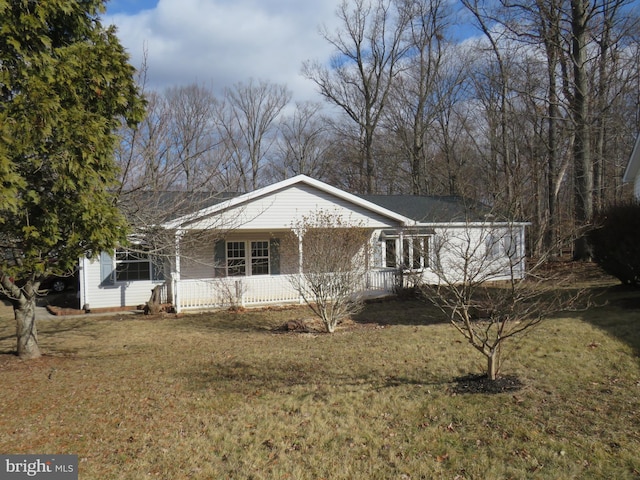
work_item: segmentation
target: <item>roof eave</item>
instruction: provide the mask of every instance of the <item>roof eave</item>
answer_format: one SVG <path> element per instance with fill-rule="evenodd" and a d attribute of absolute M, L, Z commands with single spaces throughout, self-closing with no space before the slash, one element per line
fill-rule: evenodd
<path fill-rule="evenodd" d="M 188 224 L 241 204 L 273 193 L 297 184 L 302 183 L 313 187 L 360 207 L 364 208 L 380 215 L 394 220 L 398 222 L 403 226 L 408 226 L 415 225 L 415 221 L 402 215 L 332 186 L 304 175 L 298 175 L 293 177 L 256 190 L 192 213 L 162 224 L 165 229 L 178 229 L 183 228 Z"/>

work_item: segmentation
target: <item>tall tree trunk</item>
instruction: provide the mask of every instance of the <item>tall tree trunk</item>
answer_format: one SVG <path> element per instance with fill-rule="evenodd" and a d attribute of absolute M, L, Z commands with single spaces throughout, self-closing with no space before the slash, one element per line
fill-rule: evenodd
<path fill-rule="evenodd" d="M 572 25 L 573 41 L 571 54 L 573 63 L 574 77 L 574 86 L 572 106 L 572 111 L 575 130 L 575 141 L 573 146 L 575 191 L 575 220 L 578 231 L 578 236 L 575 241 L 574 258 L 580 260 L 587 260 L 591 258 L 589 246 L 584 231 L 592 220 L 593 214 L 593 201 L 594 177 L 590 143 L 590 128 L 588 116 L 588 83 L 586 62 L 588 10 L 590 1 L 586 0 L 571 0 L 572 14 Z"/>
<path fill-rule="evenodd" d="M 559 101 L 556 82 L 557 80 L 557 73 L 558 57 L 555 45 L 549 40 L 547 40 L 548 57 L 547 72 L 549 84 L 548 125 L 548 141 L 547 188 L 547 200 L 548 202 L 546 216 L 547 220 L 544 241 L 544 250 L 554 256 L 560 253 L 558 247 L 558 239 L 557 228 L 558 222 L 556 182 L 561 180 L 557 178 L 558 161 L 559 121 L 560 114 Z"/>

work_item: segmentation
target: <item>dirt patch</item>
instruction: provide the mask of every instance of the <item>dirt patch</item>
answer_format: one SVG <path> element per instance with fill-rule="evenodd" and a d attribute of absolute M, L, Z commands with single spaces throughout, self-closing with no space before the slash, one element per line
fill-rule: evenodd
<path fill-rule="evenodd" d="M 608 274 L 595 262 L 581 261 L 575 261 L 565 258 L 560 258 L 548 262 L 542 267 L 541 272 L 552 281 L 568 284 L 588 284 L 592 286 L 614 285 L 620 282 L 616 278 Z"/>
<path fill-rule="evenodd" d="M 272 333 L 286 333 L 290 334 L 305 333 L 327 333 L 323 323 L 318 317 L 307 317 L 303 318 L 290 320 L 272 329 Z M 365 329 L 368 330 L 385 328 L 385 326 L 375 322 L 367 322 L 365 323 L 353 321 L 355 320 L 348 318 L 341 321 L 336 328 L 335 333 L 346 332 Z"/>
<path fill-rule="evenodd" d="M 79 315 L 87 313 L 83 310 L 77 310 L 79 309 L 61 307 L 53 305 L 47 305 L 46 308 L 49 313 L 56 316 L 75 315 Z"/>
<path fill-rule="evenodd" d="M 490 380 L 485 374 L 479 375 L 470 374 L 466 376 L 460 377 L 455 380 L 455 384 L 449 390 L 455 394 L 495 394 L 518 391 L 524 386 L 517 376 L 510 375 L 500 376 L 495 380 Z"/>

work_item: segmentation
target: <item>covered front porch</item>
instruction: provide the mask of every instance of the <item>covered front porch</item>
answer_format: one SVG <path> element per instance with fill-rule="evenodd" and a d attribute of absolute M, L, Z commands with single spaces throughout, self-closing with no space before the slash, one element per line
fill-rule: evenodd
<path fill-rule="evenodd" d="M 212 308 L 304 303 L 297 286 L 304 276 L 303 265 L 304 251 L 301 241 L 289 228 L 275 231 L 258 230 L 225 232 L 184 232 L 177 237 L 176 249 L 179 253 L 168 267 L 172 270 L 165 275 L 166 281 L 161 288 L 160 297 L 163 303 L 171 303 L 176 312 Z M 363 268 L 357 287 L 358 294 L 367 297 L 383 296 L 393 293 L 398 280 L 397 269 L 384 267 L 381 261 L 383 251 L 372 254 L 379 242 L 380 231 L 371 229 L 369 242 L 363 246 L 361 256 Z"/>
<path fill-rule="evenodd" d="M 174 280 L 171 285 L 164 284 L 162 298 L 170 300 L 176 312 L 202 309 L 284 304 L 299 304 L 304 303 L 292 279 L 298 274 L 285 274 L 281 275 L 210 278 L 179 280 Z M 393 293 L 397 280 L 397 274 L 395 270 L 377 270 L 368 272 L 362 280 L 361 292 L 364 297 L 384 296 Z M 171 296 L 168 291 L 175 292 Z"/>

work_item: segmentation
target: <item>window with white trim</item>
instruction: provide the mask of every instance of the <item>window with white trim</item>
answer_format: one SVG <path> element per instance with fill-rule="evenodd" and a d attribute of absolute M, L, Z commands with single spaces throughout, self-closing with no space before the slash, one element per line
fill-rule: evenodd
<path fill-rule="evenodd" d="M 231 241 L 227 243 L 227 272 L 228 276 L 242 276 L 246 275 L 246 255 L 245 242 Z"/>
<path fill-rule="evenodd" d="M 151 280 L 152 276 L 152 266 L 149 253 L 142 247 L 137 247 L 136 250 L 122 249 L 115 250 L 115 281 L 120 282 L 128 281 Z"/>
<path fill-rule="evenodd" d="M 405 237 L 403 240 L 403 268 L 413 270 L 420 270 L 429 267 L 429 237 Z"/>
<path fill-rule="evenodd" d="M 271 272 L 269 270 L 270 262 L 269 241 L 260 240 L 258 241 L 226 241 L 226 264 L 228 276 L 267 275 Z"/>
<path fill-rule="evenodd" d="M 385 266 L 391 268 L 397 268 L 397 256 L 396 239 L 386 239 L 385 242 Z"/>
<path fill-rule="evenodd" d="M 505 256 L 512 260 L 518 256 L 518 245 L 519 243 L 517 233 L 518 232 L 510 231 L 499 232 L 491 232 L 487 235 L 486 242 L 486 249 L 488 258 L 493 259 L 501 258 Z"/>
<path fill-rule="evenodd" d="M 251 241 L 251 275 L 269 275 L 269 241 Z"/>
<path fill-rule="evenodd" d="M 398 247 L 400 242 L 399 238 L 385 239 L 385 261 L 384 266 L 391 268 L 396 268 L 401 267 L 408 270 L 419 270 L 429 267 L 429 236 L 405 236 L 402 241 L 402 260 L 401 265 L 398 265 Z"/>

